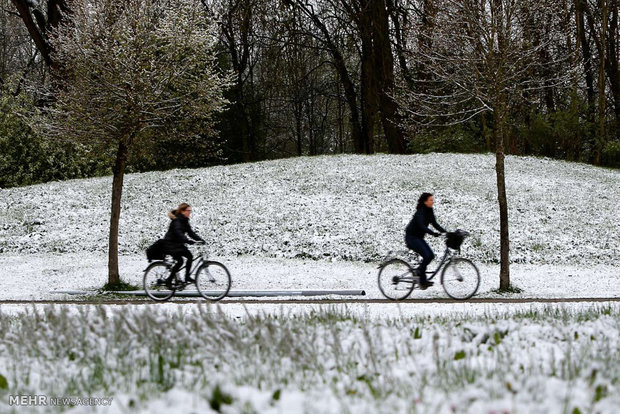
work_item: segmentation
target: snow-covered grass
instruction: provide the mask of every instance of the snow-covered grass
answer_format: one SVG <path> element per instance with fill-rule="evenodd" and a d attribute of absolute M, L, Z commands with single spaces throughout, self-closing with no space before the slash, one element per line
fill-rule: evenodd
<path fill-rule="evenodd" d="M 0 311 L 0 373 L 7 383 L 0 389 L 0 412 L 20 412 L 24 409 L 8 406 L 8 395 L 27 395 L 113 397 L 113 407 L 99 407 L 97 412 L 210 412 L 219 406 L 222 412 L 237 413 L 319 412 L 324 413 L 359 412 L 443 412 L 614 413 L 620 404 L 620 318 L 617 304 L 575 310 L 567 307 L 533 308 L 521 311 L 427 317 L 396 315 L 376 319 L 341 308 L 323 308 L 304 313 L 257 313 L 234 319 L 214 307 L 186 307 L 181 312 L 167 311 L 162 307 L 35 307 L 24 310 L 19 318 Z M 31 407 L 31 412 L 60 412 L 62 407 Z M 75 407 L 70 413 L 91 412 L 83 407 Z"/>
<path fill-rule="evenodd" d="M 492 155 L 429 154 L 423 155 L 329 156 L 291 159 L 203 169 L 132 174 L 126 177 L 120 233 L 120 249 L 122 254 L 137 254 L 165 232 L 168 222 L 167 211 L 184 200 L 194 206 L 193 226 L 207 239 L 215 255 L 233 256 L 243 254 L 256 256 L 364 261 L 377 261 L 390 250 L 403 248 L 403 230 L 414 211 L 417 198 L 423 190 L 436 194 L 436 214 L 440 223 L 449 229 L 462 228 L 472 231 L 472 237 L 464 246 L 464 254 L 479 262 L 497 263 L 499 239 L 494 160 Z M 612 265 L 620 253 L 620 172 L 579 164 L 533 158 L 508 157 L 506 162 L 511 236 L 511 257 L 514 262 L 535 264 Z M 95 178 L 0 190 L 0 252 L 5 254 L 105 252 L 107 247 L 111 178 Z"/>

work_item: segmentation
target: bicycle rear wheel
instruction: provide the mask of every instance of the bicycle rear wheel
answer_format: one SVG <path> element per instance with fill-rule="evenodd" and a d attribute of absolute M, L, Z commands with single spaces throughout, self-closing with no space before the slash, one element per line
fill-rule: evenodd
<path fill-rule="evenodd" d="M 447 295 L 453 299 L 464 300 L 471 298 L 477 292 L 480 282 L 480 277 L 478 269 L 470 260 L 461 258 L 454 258 L 444 268 L 441 275 L 441 283 Z"/>
<path fill-rule="evenodd" d="M 174 287 L 171 289 L 166 286 L 165 281 L 170 275 L 170 264 L 163 262 L 155 262 L 148 266 L 144 273 L 143 284 L 146 295 L 150 298 L 156 301 L 166 301 L 174 295 L 175 291 Z"/>
<path fill-rule="evenodd" d="M 231 277 L 227 268 L 221 263 L 214 261 L 208 261 L 199 268 L 196 274 L 196 285 L 199 293 L 206 299 L 210 301 L 218 301 L 227 295 L 231 286 Z"/>
<path fill-rule="evenodd" d="M 403 300 L 409 296 L 413 290 L 416 282 L 417 284 L 417 278 L 414 278 L 414 270 L 406 261 L 399 259 L 392 259 L 381 266 L 378 275 L 378 285 L 381 292 L 386 298 L 393 300 Z"/>

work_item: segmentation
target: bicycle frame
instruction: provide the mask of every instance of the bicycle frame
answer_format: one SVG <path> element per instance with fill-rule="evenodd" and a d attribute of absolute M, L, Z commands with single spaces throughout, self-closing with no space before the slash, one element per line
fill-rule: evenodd
<path fill-rule="evenodd" d="M 194 258 L 191 269 L 189 274 L 194 275 L 197 271 L 201 265 L 208 261 L 208 255 L 204 252 L 200 252 Z M 179 269 L 176 274 L 176 276 L 180 275 L 182 270 L 186 268 L 186 261 Z M 166 260 L 169 263 L 173 264 L 177 261 L 171 258 Z"/>
<path fill-rule="evenodd" d="M 442 258 L 437 267 L 434 271 L 426 271 L 427 279 L 429 281 L 433 279 L 439 272 L 445 264 L 449 262 L 452 258 L 454 254 L 448 247 L 446 247 L 443 255 Z"/>
<path fill-rule="evenodd" d="M 443 255 L 436 269 L 431 271 L 426 270 L 427 280 L 429 281 L 433 279 L 440 271 L 443 267 L 446 264 L 451 261 L 454 254 L 450 248 L 446 247 Z M 407 283 L 419 283 L 419 276 L 412 274 L 410 275 L 403 275 L 399 277 L 399 281 Z M 410 266 L 415 270 L 417 267 Z M 420 256 L 416 253 L 415 253 L 418 257 Z"/>

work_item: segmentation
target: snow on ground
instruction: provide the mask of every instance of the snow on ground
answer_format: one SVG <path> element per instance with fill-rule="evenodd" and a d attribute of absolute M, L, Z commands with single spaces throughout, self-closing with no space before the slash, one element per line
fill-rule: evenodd
<path fill-rule="evenodd" d="M 404 228 L 414 211 L 417 198 L 422 191 L 430 191 L 436 194 L 436 214 L 440 223 L 449 229 L 464 228 L 473 234 L 463 247 L 467 255 L 478 261 L 497 262 L 499 239 L 494 160 L 492 155 L 431 154 L 427 155 L 326 156 L 300 158 L 191 170 L 177 170 L 128 175 L 125 180 L 120 232 L 120 249 L 123 254 L 137 254 L 165 232 L 168 222 L 167 211 L 184 200 L 194 206 L 193 226 L 207 239 L 214 254 L 232 257 L 240 254 L 273 257 L 377 261 L 391 249 L 402 249 Z M 525 157 L 506 157 L 506 174 L 511 232 L 511 259 L 517 263 L 594 265 L 611 263 L 620 256 L 620 172 L 581 164 Z M 107 247 L 111 177 L 50 183 L 21 188 L 0 189 L 0 254 L 84 253 L 105 252 Z"/>
<path fill-rule="evenodd" d="M 240 256 L 236 257 L 213 257 L 224 263 L 230 270 L 233 282 L 232 290 L 364 290 L 367 298 L 382 298 L 377 285 L 377 263 L 337 262 L 316 261 L 305 259 L 292 259 Z M 0 300 L 80 299 L 82 297 L 56 294 L 50 295 L 50 291 L 75 290 L 86 290 L 94 292 L 107 282 L 107 267 L 106 256 L 98 253 L 80 254 L 75 253 L 59 255 L 0 255 L 0 266 L 3 270 L 2 287 L 0 291 Z M 513 284 L 524 290 L 518 294 L 511 294 L 511 298 L 620 297 L 619 269 L 615 266 L 607 265 L 592 266 L 586 270 L 579 266 L 515 264 L 511 268 Z M 143 256 L 121 256 L 120 261 L 123 280 L 142 287 L 142 270 L 148 265 Z M 490 264 L 479 264 L 482 279 L 477 297 L 502 297 L 492 291 L 498 288 L 499 266 Z M 425 291 L 415 290 L 410 298 L 448 298 L 439 284 Z"/>

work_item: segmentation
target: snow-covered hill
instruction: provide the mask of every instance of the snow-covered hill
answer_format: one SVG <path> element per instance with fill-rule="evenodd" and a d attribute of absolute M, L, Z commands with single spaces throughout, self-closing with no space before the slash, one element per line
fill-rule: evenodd
<path fill-rule="evenodd" d="M 464 246 L 464 253 L 480 262 L 498 261 L 499 236 L 494 157 L 489 155 L 429 154 L 425 155 L 328 156 L 300 158 L 191 170 L 178 170 L 127 175 L 125 182 L 120 233 L 121 253 L 136 254 L 165 233 L 169 220 L 166 212 L 182 201 L 194 206 L 193 226 L 208 242 L 214 254 L 228 256 L 240 254 L 275 257 L 370 261 L 379 259 L 391 249 L 402 249 L 404 228 L 414 211 L 416 200 L 422 191 L 435 193 L 437 221 L 449 229 L 462 228 L 471 231 L 472 237 Z M 508 157 L 506 161 L 512 261 L 539 264 L 611 264 L 620 254 L 620 172 L 579 164 L 533 158 Z M 107 248 L 111 178 L 107 177 L 0 190 L 0 253 L 104 252 Z"/>

